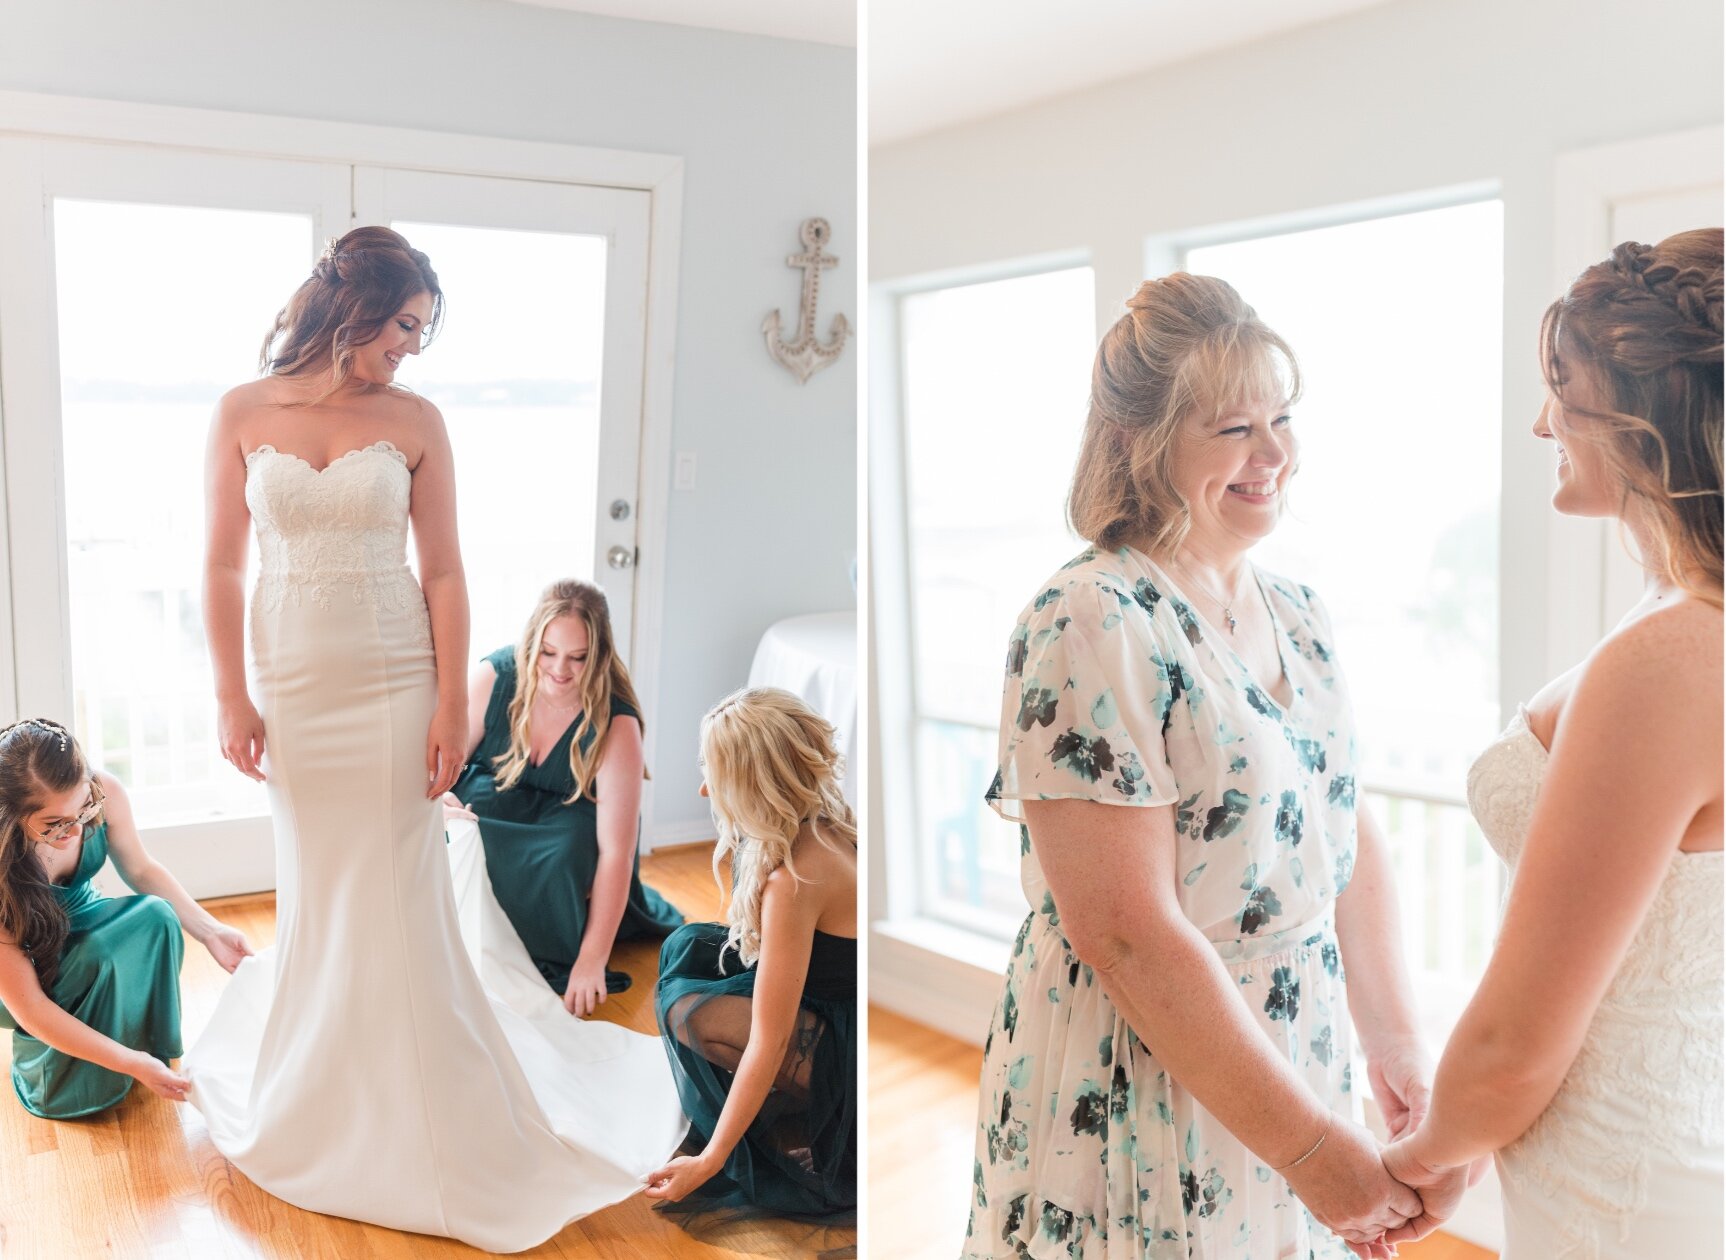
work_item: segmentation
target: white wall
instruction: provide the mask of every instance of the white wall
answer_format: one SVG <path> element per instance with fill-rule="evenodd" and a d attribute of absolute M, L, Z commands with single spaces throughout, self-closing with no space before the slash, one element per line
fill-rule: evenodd
<path fill-rule="evenodd" d="M 708 833 L 696 766 L 696 727 L 707 706 L 746 679 L 754 644 L 765 627 L 783 616 L 855 606 L 847 568 L 855 552 L 855 347 L 803 387 L 765 356 L 759 320 L 777 306 L 794 324 L 800 274 L 783 265 L 805 216 L 828 217 L 842 265 L 822 278 L 823 325 L 834 310 L 856 316 L 855 52 L 849 48 L 583 15 L 496 0 L 297 0 L 274 6 L 247 0 L 0 0 L 0 88 L 680 154 L 686 160 L 672 448 L 699 454 L 697 489 L 671 492 L 659 700 L 649 717 L 656 793 L 655 835 L 686 839 Z"/>

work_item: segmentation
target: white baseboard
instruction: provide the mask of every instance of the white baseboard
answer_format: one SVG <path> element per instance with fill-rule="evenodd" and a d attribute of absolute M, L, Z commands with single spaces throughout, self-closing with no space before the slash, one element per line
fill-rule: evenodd
<path fill-rule="evenodd" d="M 203 821 L 149 829 L 148 852 L 165 866 L 195 900 L 271 891 L 277 886 L 273 835 L 269 818 Z M 130 893 L 110 863 L 96 876 L 96 887 L 112 896 Z"/>
<path fill-rule="evenodd" d="M 673 821 L 655 825 L 645 838 L 642 848 L 645 853 L 660 847 L 704 842 L 715 840 L 715 829 L 710 817 L 692 820 Z"/>
<path fill-rule="evenodd" d="M 868 1001 L 969 1043 L 982 1046 L 1001 988 L 1011 945 L 928 920 L 882 920 L 870 926 Z"/>

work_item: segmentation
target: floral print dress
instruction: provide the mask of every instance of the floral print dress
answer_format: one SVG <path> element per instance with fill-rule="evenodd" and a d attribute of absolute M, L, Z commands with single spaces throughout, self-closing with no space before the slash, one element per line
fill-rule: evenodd
<path fill-rule="evenodd" d="M 1174 810 L 1181 910 L 1214 947 L 1260 1027 L 1320 1098 L 1341 1114 L 1353 1116 L 1348 1010 L 1334 923 L 1334 903 L 1351 878 L 1355 851 L 1355 757 L 1349 700 L 1333 655 L 1329 619 L 1310 589 L 1257 573 L 1293 698 L 1285 708 L 1256 684 L 1224 634 L 1205 623 L 1157 565 L 1134 549 L 1086 550 L 1058 573 L 1024 611 L 1009 643 L 998 774 L 987 798 L 1003 818 L 1020 822 L 1022 885 L 1033 910 L 1018 935 L 985 1052 L 967 1258 L 1340 1260 L 1351 1253 L 1296 1200 L 1283 1178 L 1256 1158 L 1161 1068 L 1068 945 L 1020 801 L 1080 798 L 1121 808 L 1167 806 Z"/>

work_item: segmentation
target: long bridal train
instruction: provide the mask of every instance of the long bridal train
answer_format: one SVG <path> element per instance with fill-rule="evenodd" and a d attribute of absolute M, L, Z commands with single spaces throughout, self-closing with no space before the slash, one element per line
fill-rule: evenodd
<path fill-rule="evenodd" d="M 686 1127 L 664 1053 L 654 1039 L 606 1024 L 573 1020 L 538 976 L 474 865 L 479 844 L 471 823 L 454 828 L 455 860 L 465 862 L 459 913 L 441 804 L 426 799 L 425 745 L 437 691 L 426 603 L 404 562 L 411 478 L 399 450 L 380 442 L 319 469 L 266 446 L 248 457 L 246 495 L 261 543 L 251 622 L 278 870 L 278 944 L 240 966 L 184 1065 L 215 1146 L 258 1186 L 296 1206 L 409 1231 L 448 1236 L 497 1252 L 534 1247 L 574 1219 L 631 1195 L 679 1144 Z"/>

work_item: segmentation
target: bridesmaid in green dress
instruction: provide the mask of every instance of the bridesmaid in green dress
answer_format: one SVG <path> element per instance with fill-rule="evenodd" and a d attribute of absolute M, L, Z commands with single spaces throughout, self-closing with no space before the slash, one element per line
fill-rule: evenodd
<path fill-rule="evenodd" d="M 730 1209 L 834 1224 L 851 1217 L 856 1205 L 856 826 L 840 791 L 840 765 L 831 726 L 788 691 L 764 688 L 737 692 L 712 709 L 701 726 L 702 794 L 710 796 L 719 833 L 714 870 L 729 855 L 733 879 L 726 923 L 690 923 L 669 937 L 662 951 L 655 1007 L 691 1131 L 686 1153 L 649 1176 L 645 1194 L 676 1210 Z"/>
<path fill-rule="evenodd" d="M 630 976 L 605 970 L 615 940 L 667 933 L 683 921 L 676 909 L 640 882 L 638 852 L 640 785 L 645 778 L 640 709 L 626 668 L 616 652 L 606 596 L 596 585 L 565 579 L 544 590 L 519 643 L 486 656 L 471 678 L 468 765 L 445 802 L 450 813 L 477 819 L 493 892 L 539 970 L 573 1015 L 587 1016 L 611 993 L 629 987 Z"/>
<path fill-rule="evenodd" d="M 122 784 L 106 773 L 90 774 L 78 744 L 62 726 L 43 719 L 27 719 L 0 730 L 0 1027 L 12 1029 L 12 1081 L 21 1104 L 34 1115 L 57 1120 L 87 1115 L 115 1106 L 138 1081 L 168 1100 L 183 1101 L 190 1083 L 166 1064 L 182 1052 L 178 976 L 182 955 L 182 925 L 230 973 L 251 951 L 242 934 L 214 919 L 143 849 Z M 137 896 L 107 898 L 91 884 L 109 856 Z"/>

